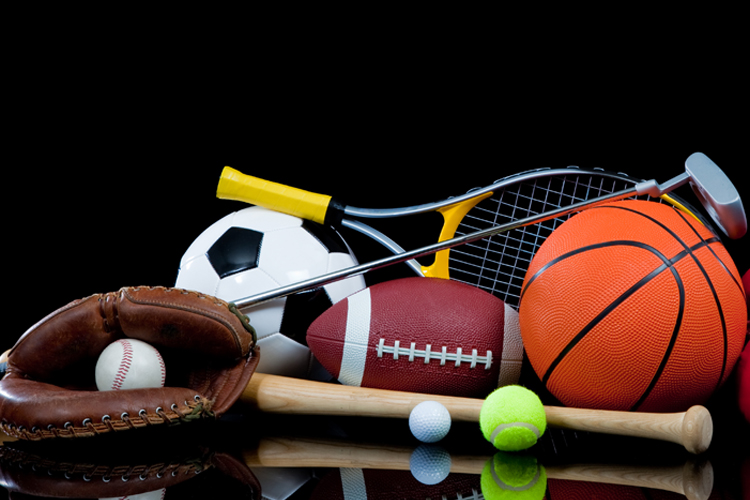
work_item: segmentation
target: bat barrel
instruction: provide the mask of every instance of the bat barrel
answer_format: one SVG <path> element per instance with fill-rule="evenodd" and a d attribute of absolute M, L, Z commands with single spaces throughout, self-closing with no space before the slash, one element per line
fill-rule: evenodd
<path fill-rule="evenodd" d="M 479 399 L 445 396 L 340 385 L 255 373 L 242 396 L 242 400 L 263 412 L 296 414 L 355 416 L 394 418 L 408 418 L 412 409 L 421 402 L 430 400 L 439 402 L 447 408 L 453 420 L 458 421 L 478 422 L 479 414 L 484 401 Z M 713 435 L 712 419 L 707 409 L 701 406 L 691 407 L 688 411 L 679 413 L 648 413 L 545 406 L 546 417 L 549 426 L 577 430 L 662 440 L 683 445 L 690 453 L 699 454 L 708 449 Z"/>
<path fill-rule="evenodd" d="M 704 453 L 709 447 L 713 433 L 713 426 L 710 413 L 705 407 L 697 405 L 692 407 L 685 412 L 673 413 L 651 413 L 582 409 L 562 407 L 545 407 L 548 424 L 554 427 L 663 440 L 680 444 L 693 454 Z"/>
<path fill-rule="evenodd" d="M 697 454 L 702 453 L 708 449 L 713 435 L 713 425 L 711 416 L 708 410 L 702 406 L 697 405 L 690 408 L 685 414 L 682 421 L 681 442 L 689 452 Z"/>

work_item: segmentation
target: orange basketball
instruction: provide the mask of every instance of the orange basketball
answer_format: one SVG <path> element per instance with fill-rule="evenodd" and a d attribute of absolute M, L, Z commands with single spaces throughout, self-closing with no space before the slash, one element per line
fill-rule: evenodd
<path fill-rule="evenodd" d="M 548 237 L 535 255 L 525 277 L 519 312 L 521 332 L 528 359 L 550 393 L 566 406 L 639 411 L 683 411 L 695 404 L 702 404 L 729 377 L 744 345 L 747 311 L 740 275 L 719 238 L 689 214 L 662 203 L 630 200 L 585 209 L 561 225 Z"/>

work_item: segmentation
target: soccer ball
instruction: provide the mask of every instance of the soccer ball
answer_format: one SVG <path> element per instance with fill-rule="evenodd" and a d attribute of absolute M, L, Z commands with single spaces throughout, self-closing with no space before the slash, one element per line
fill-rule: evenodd
<path fill-rule="evenodd" d="M 345 241 L 333 228 L 256 206 L 251 206 L 228 215 L 211 225 L 197 237 L 184 254 L 181 260 L 175 286 L 211 295 L 230 302 L 358 264 Z M 257 371 L 308 379 L 327 380 L 331 378 L 313 356 L 306 344 L 306 333 L 308 325 L 331 305 L 366 287 L 364 279 L 361 274 L 332 283 L 311 291 L 299 293 L 241 309 L 256 331 L 261 354 Z"/>

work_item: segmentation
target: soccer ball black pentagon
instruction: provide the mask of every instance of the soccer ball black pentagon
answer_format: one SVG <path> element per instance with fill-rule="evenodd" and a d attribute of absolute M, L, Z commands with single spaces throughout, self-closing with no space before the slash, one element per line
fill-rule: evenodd
<path fill-rule="evenodd" d="M 356 265 L 357 261 L 346 243 L 333 228 L 255 206 L 251 206 L 230 214 L 214 223 L 196 238 L 182 257 L 175 286 L 208 294 L 231 302 L 252 295 Z M 325 379 L 329 377 L 313 357 L 306 345 L 306 331 L 309 324 L 331 305 L 366 286 L 362 276 L 355 276 L 322 287 L 313 291 L 300 293 L 243 309 L 258 336 L 261 353 L 258 371 L 302 378 Z"/>

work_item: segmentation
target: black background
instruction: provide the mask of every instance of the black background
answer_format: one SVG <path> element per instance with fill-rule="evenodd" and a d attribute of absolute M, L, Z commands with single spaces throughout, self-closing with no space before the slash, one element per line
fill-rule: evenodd
<path fill-rule="evenodd" d="M 133 285 L 173 285 L 182 253 L 206 227 L 242 204 L 215 199 L 216 183 L 225 164 L 255 176 L 338 197 L 352 205 L 366 207 L 402 206 L 439 200 L 529 168 L 573 166 L 596 167 L 664 181 L 682 172 L 685 159 L 693 152 L 703 151 L 728 173 L 748 205 L 747 99 L 733 88 L 742 79 L 713 65 L 697 71 L 689 53 L 685 63 L 643 65 L 633 58 L 627 68 L 616 61 L 571 66 L 558 60 L 537 61 L 543 68 L 535 75 L 498 56 L 485 61 L 466 60 L 461 53 L 434 54 L 427 63 L 411 51 L 402 64 L 323 55 L 299 46 L 281 58 L 259 61 L 257 50 L 238 61 L 216 61 L 204 56 L 201 67 L 189 56 L 176 61 L 167 52 L 146 62 L 128 57 L 123 47 L 110 57 L 75 57 L 51 47 L 46 54 L 18 67 L 4 118 L 6 125 L 3 186 L 5 323 L 2 328 L 3 343 L 9 347 L 29 327 L 51 311 L 79 297 Z M 420 225 L 406 220 L 381 226 L 408 250 L 433 241 L 437 224 Z M 362 262 L 385 254 L 355 234 L 342 233 Z M 750 268 L 747 238 L 725 242 L 741 273 Z M 715 416 L 736 426 L 735 410 L 732 393 L 723 393 Z M 409 273 L 402 267 L 367 274 L 369 283 Z M 688 187 L 677 192 L 694 203 Z M 724 436 L 737 427 L 717 429 Z"/>
<path fill-rule="evenodd" d="M 521 116 L 522 120 L 489 120 L 479 123 L 460 113 L 442 114 L 426 105 L 406 120 L 375 109 L 371 106 L 340 120 L 323 120 L 323 115 L 272 116 L 273 121 L 253 120 L 230 127 L 213 128 L 216 120 L 159 114 L 151 117 L 117 107 L 118 116 L 84 116 L 84 121 L 65 115 L 16 129 L 9 146 L 17 153 L 4 180 L 5 245 L 5 285 L 10 302 L 3 334 L 7 345 L 38 319 L 72 299 L 134 285 L 173 285 L 182 253 L 205 228 L 223 216 L 242 207 L 242 203 L 216 199 L 215 190 L 223 166 L 228 165 L 248 174 L 313 191 L 333 195 L 352 205 L 364 207 L 393 207 L 435 201 L 484 185 L 509 174 L 533 168 L 567 166 L 596 167 L 664 181 L 682 172 L 685 159 L 695 151 L 704 152 L 724 170 L 748 201 L 747 168 L 741 122 L 730 124 L 709 112 L 696 122 L 681 123 L 676 115 L 667 123 L 630 114 L 602 116 L 590 122 L 565 124 L 563 119 Z M 379 226 L 409 250 L 433 241 L 439 227 L 437 216 L 386 222 Z M 381 249 L 351 233 L 342 232 L 361 262 L 385 255 Z M 725 241 L 741 273 L 749 268 L 747 238 Z M 368 281 L 389 278 L 401 272 L 395 269 L 367 274 Z M 697 205 L 688 186 L 676 192 Z"/>

